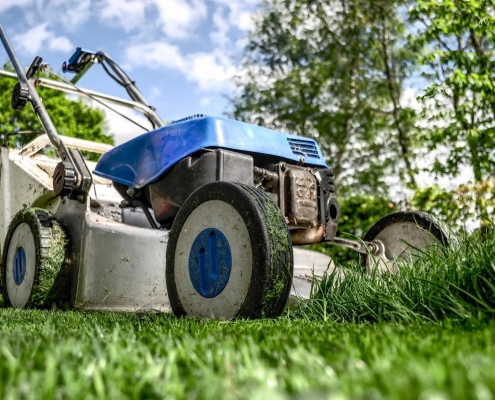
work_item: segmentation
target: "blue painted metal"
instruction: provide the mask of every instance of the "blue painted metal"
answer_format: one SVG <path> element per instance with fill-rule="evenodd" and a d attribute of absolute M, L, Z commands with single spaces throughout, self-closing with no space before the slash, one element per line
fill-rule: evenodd
<path fill-rule="evenodd" d="M 25 276 L 26 270 L 26 256 L 25 251 L 22 247 L 18 247 L 14 256 L 12 268 L 13 268 L 13 276 L 15 284 L 18 286 L 23 282 Z"/>
<path fill-rule="evenodd" d="M 282 161 L 289 161 L 298 162 L 303 157 L 307 166 L 327 167 L 320 149 L 314 140 L 294 135 L 290 135 L 250 124 L 218 117 L 200 116 L 196 118 L 182 120 L 142 135 L 116 147 L 102 156 L 99 161 L 93 173 L 119 183 L 139 189 L 157 179 L 166 171 L 180 160 L 203 148 L 221 148 L 253 154 L 259 154 L 276 156 Z"/>
<path fill-rule="evenodd" d="M 84 56 L 96 55 L 100 52 L 97 52 L 79 47 L 77 47 L 76 50 L 69 60 L 69 61 L 62 63 L 62 69 L 64 73 L 66 72 L 79 73 L 81 69 L 86 65 L 88 58 Z"/>
<path fill-rule="evenodd" d="M 192 245 L 189 257 L 189 272 L 191 281 L 196 291 L 202 296 L 208 298 L 213 298 L 220 294 L 226 286 L 230 276 L 232 264 L 232 259 L 229 242 L 223 233 L 217 229 L 213 228 L 207 228 L 198 234 Z"/>

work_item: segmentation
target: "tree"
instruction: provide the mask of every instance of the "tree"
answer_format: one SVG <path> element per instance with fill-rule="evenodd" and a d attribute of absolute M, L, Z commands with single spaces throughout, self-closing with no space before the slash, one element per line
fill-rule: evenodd
<path fill-rule="evenodd" d="M 477 201 L 482 201 L 483 208 L 487 210 L 488 214 L 492 214 L 495 209 L 495 196 L 492 195 L 495 191 L 495 182 L 492 178 L 474 184 L 472 183 L 462 184 L 454 190 L 445 190 L 436 185 L 428 187 L 417 189 L 409 205 L 411 208 L 420 210 L 428 213 L 432 215 L 438 220 L 447 224 L 450 229 L 457 232 L 468 231 L 472 228 L 478 216 L 476 212 Z M 485 216 L 482 216 L 481 221 L 485 221 Z"/>
<path fill-rule="evenodd" d="M 388 196 L 387 176 L 402 175 L 412 187 L 416 187 L 412 137 L 414 133 L 414 112 L 401 106 L 403 83 L 411 71 L 410 54 L 404 45 L 406 41 L 404 22 L 399 21 L 396 2 L 381 0 L 368 1 L 358 0 L 325 1 L 319 0 L 264 0 L 260 16 L 245 51 L 243 73 L 236 78 L 240 93 L 233 101 L 235 118 L 306 136 L 317 138 L 335 173 L 340 187 L 345 187 L 348 192 L 371 193 Z"/>
<path fill-rule="evenodd" d="M 425 67 L 424 75 L 430 84 L 421 98 L 424 106 L 423 116 L 428 120 L 428 126 L 425 130 L 424 140 L 431 151 L 437 151 L 439 155 L 430 171 L 442 176 L 457 176 L 464 165 L 470 167 L 474 177 L 474 187 L 482 187 L 489 177 L 493 175 L 495 164 L 495 86 L 494 82 L 495 60 L 495 33 L 494 0 L 447 0 L 441 1 L 419 0 L 410 13 L 411 20 L 416 23 L 416 34 L 411 37 L 411 42 L 423 51 L 422 62 Z M 476 206 L 478 214 L 487 214 L 486 191 L 476 190 Z M 442 155 L 439 148 L 446 154 Z"/>
<path fill-rule="evenodd" d="M 91 107 L 81 99 L 77 100 L 70 99 L 62 92 L 46 88 L 38 88 L 38 92 L 59 134 L 105 143 L 113 144 L 113 136 L 104 134 L 105 126 L 104 114 L 99 110 Z M 5 77 L 0 77 L 0 124 L 0 136 L 19 131 L 34 131 L 39 132 L 44 131 L 36 115 L 28 104 L 23 112 L 15 111 L 11 108 L 11 94 L 16 81 Z M 34 138 L 37 134 L 28 134 L 24 135 L 15 135 L 10 138 L 9 145 L 15 147 L 20 147 Z M 8 63 L 4 65 L 4 69 L 12 71 L 12 66 Z M 99 156 L 90 153 L 87 158 L 94 160 Z"/>

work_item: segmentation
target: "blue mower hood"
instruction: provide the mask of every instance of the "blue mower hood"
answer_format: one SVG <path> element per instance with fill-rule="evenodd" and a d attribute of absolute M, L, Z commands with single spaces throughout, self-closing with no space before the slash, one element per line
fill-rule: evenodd
<path fill-rule="evenodd" d="M 314 140 L 294 135 L 289 135 L 254 125 L 224 118 L 204 116 L 199 116 L 194 118 L 187 118 L 144 134 L 137 137 L 103 154 L 96 166 L 94 174 L 125 185 L 139 189 L 154 181 L 179 161 L 201 149 L 208 148 L 221 148 L 251 154 L 269 155 L 278 157 L 282 160 L 297 162 L 304 157 L 306 165 L 318 167 L 327 167 L 320 149 Z"/>

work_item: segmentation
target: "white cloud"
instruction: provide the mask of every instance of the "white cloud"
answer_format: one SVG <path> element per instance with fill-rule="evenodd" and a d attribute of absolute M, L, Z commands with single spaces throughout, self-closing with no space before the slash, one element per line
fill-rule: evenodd
<path fill-rule="evenodd" d="M 179 70 L 184 70 L 186 67 L 185 62 L 178 46 L 163 42 L 152 42 L 146 44 L 129 46 L 126 50 L 127 63 L 131 66 L 145 66 L 152 69 L 157 69 L 163 67 Z"/>
<path fill-rule="evenodd" d="M 158 14 L 163 33 L 168 37 L 174 39 L 182 39 L 191 36 L 198 23 L 205 19 L 207 16 L 207 8 L 204 0 L 144 0 L 146 1 L 150 1 L 158 11 Z"/>
<path fill-rule="evenodd" d="M 30 7 L 23 8 L 23 16 L 26 20 L 29 26 L 33 26 L 42 22 L 47 23 L 50 28 L 55 28 L 62 27 L 66 31 L 75 31 L 90 19 L 92 8 L 92 0 L 33 0 Z M 0 0 L 1 3 L 5 0 Z"/>
<path fill-rule="evenodd" d="M 90 103 L 93 107 L 104 111 L 108 128 L 108 132 L 104 134 L 111 134 L 114 136 L 115 144 L 118 145 L 126 142 L 129 140 L 146 132 L 146 131 L 129 121 L 125 118 L 105 107 L 91 100 Z M 153 129 L 151 124 L 144 115 L 126 107 L 113 104 L 109 104 L 111 108 L 135 121 L 149 130 Z"/>
<path fill-rule="evenodd" d="M 137 0 L 102 0 L 100 16 L 103 21 L 114 23 L 118 26 L 122 27 L 123 30 L 127 32 L 145 24 L 145 5 L 143 1 Z"/>
<path fill-rule="evenodd" d="M 45 23 L 34 27 L 24 33 L 16 35 L 13 40 L 16 45 L 27 53 L 30 54 L 34 54 L 38 52 L 41 48 L 43 44 L 50 36 L 50 34 L 47 30 L 47 24 Z"/>
<path fill-rule="evenodd" d="M 54 0 L 52 4 L 58 3 L 59 11 L 63 17 L 63 23 L 65 28 L 70 31 L 74 31 L 86 22 L 88 21 L 91 15 L 91 0 L 74 0 L 70 1 L 60 0 Z M 54 23 L 58 22 L 59 17 L 53 20 Z"/>
<path fill-rule="evenodd" d="M 212 53 L 194 53 L 186 56 L 187 64 L 189 65 L 186 78 L 198 84 L 199 88 L 202 90 L 214 90 L 219 91 L 223 89 L 231 88 L 231 80 L 235 72 L 235 68 L 230 60 L 221 51 L 215 51 Z"/>
<path fill-rule="evenodd" d="M 202 107 L 206 107 L 210 105 L 212 101 L 213 100 L 209 97 L 204 97 L 200 99 L 199 105 Z"/>
<path fill-rule="evenodd" d="M 152 95 L 153 97 L 157 97 L 161 96 L 162 92 L 161 91 L 158 87 L 154 87 L 151 89 Z"/>
<path fill-rule="evenodd" d="M 218 91 L 232 88 L 231 79 L 235 71 L 232 61 L 221 51 L 217 49 L 212 52 L 196 52 L 184 55 L 178 46 L 173 45 L 163 42 L 152 42 L 145 44 L 136 44 L 129 47 L 126 51 L 126 57 L 129 65 L 157 69 L 165 67 L 176 70 L 183 73 L 187 80 L 191 81 L 198 84 L 199 89 L 204 91 L 213 90 Z"/>
<path fill-rule="evenodd" d="M 100 12 L 99 14 L 102 21 L 112 23 L 127 32 L 134 30 L 139 30 L 142 32 L 162 31 L 168 39 L 182 39 L 187 38 L 193 35 L 198 24 L 207 17 L 207 9 L 205 0 L 100 0 L 99 5 Z"/>
<path fill-rule="evenodd" d="M 55 51 L 65 52 L 65 53 L 69 52 L 75 48 L 75 47 L 68 38 L 64 37 L 53 37 L 49 39 L 48 47 L 49 45 L 50 50 Z"/>
<path fill-rule="evenodd" d="M 45 44 L 53 51 L 59 51 L 66 52 L 74 48 L 69 39 L 63 36 L 55 36 L 55 34 L 47 29 L 47 22 L 36 26 L 25 32 L 14 37 L 13 40 L 17 47 L 31 55 L 38 53 Z"/>
<path fill-rule="evenodd" d="M 213 22 L 215 29 L 214 31 L 210 33 L 210 38 L 213 43 L 219 47 L 224 48 L 228 46 L 231 41 L 228 35 L 230 28 L 230 24 L 225 14 L 225 8 L 220 7 L 215 10 L 213 17 Z"/>
<path fill-rule="evenodd" d="M 32 0 L 1 0 L 0 3 L 0 13 L 4 12 L 12 8 L 17 7 L 24 7 L 28 6 L 32 4 Z"/>
<path fill-rule="evenodd" d="M 243 31 L 247 31 L 253 29 L 253 24 L 252 17 L 254 12 L 257 8 L 259 4 L 259 0 L 214 0 L 214 3 L 222 7 L 226 7 L 229 11 L 228 20 L 231 26 L 239 29 Z"/>

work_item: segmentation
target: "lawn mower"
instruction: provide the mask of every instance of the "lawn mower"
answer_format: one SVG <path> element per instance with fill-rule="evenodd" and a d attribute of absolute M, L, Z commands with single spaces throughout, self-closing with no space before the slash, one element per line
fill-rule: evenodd
<path fill-rule="evenodd" d="M 334 177 L 318 145 L 313 139 L 284 133 L 225 118 L 195 115 L 167 124 L 146 101 L 132 80 L 105 52 L 96 52 L 79 48 L 62 67 L 64 72 L 75 74 L 71 81 L 40 78 L 39 71 L 49 71 L 39 56 L 24 71 L 1 25 L 0 37 L 16 73 L 0 70 L 0 75 L 17 79 L 11 102 L 13 109 L 21 111 L 29 102 L 46 132 L 20 149 L 1 147 L 0 204 L 1 282 L 5 306 L 23 308 L 68 304 L 77 310 L 110 310 L 122 312 L 171 311 L 178 315 L 221 319 L 275 317 L 281 314 L 288 301 L 309 297 L 325 274 L 333 273 L 335 266 L 327 255 L 298 247 L 324 241 L 353 249 L 362 254 L 363 268 L 395 273 L 397 257 L 409 258 L 431 245 L 446 243 L 447 237 L 438 224 L 425 214 L 413 212 L 394 213 L 382 218 L 360 241 L 337 237 L 340 208 L 336 196 Z M 144 114 L 153 126 L 152 130 L 116 147 L 59 135 L 36 90 L 37 85 L 87 97 L 106 105 L 113 104 L 129 107 Z M 75 84 L 93 64 L 100 64 L 110 76 L 125 87 L 132 101 L 80 88 Z M 88 161 L 81 151 L 101 153 L 98 163 Z M 58 159 L 41 152 L 49 144 L 56 149 Z"/>

